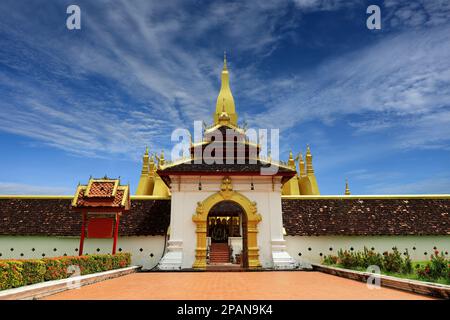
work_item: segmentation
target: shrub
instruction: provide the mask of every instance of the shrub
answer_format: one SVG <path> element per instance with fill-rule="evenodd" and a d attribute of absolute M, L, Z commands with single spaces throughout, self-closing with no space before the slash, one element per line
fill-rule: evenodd
<path fill-rule="evenodd" d="M 432 277 L 436 278 L 434 279 L 440 278 L 444 278 L 447 276 L 448 270 L 448 263 L 449 263 L 445 258 L 444 254 L 441 252 L 439 255 L 439 251 L 436 250 L 434 254 L 431 255 L 431 271 Z"/>
<path fill-rule="evenodd" d="M 436 250 L 431 256 L 430 260 L 426 265 L 416 264 L 415 271 L 407 248 L 404 253 L 404 258 L 395 246 L 392 252 L 384 252 L 382 255 L 364 247 L 363 252 L 352 252 L 342 249 L 338 251 L 338 256 L 331 255 L 324 257 L 322 263 L 325 265 L 339 265 L 345 268 L 352 269 L 358 269 L 362 268 L 366 269 L 371 265 L 379 266 L 384 273 L 388 272 L 393 273 L 399 273 L 407 275 L 416 274 L 418 278 L 427 281 L 434 281 L 438 280 L 450 284 L 450 260 L 446 259 L 445 255 Z"/>
<path fill-rule="evenodd" d="M 416 268 L 416 272 L 419 277 L 420 278 L 427 281 L 432 281 L 441 278 L 450 283 L 450 261 L 446 259 L 443 253 L 439 253 L 437 250 L 431 255 L 430 260 L 427 264 L 423 266 L 417 265 Z"/>
<path fill-rule="evenodd" d="M 63 279 L 68 277 L 69 276 L 66 271 L 67 269 L 62 258 L 57 257 L 59 258 L 45 258 L 41 260 L 45 263 L 46 271 L 44 276 L 44 280 L 46 281 Z"/>
<path fill-rule="evenodd" d="M 8 289 L 45 281 L 63 279 L 71 276 L 73 271 L 68 267 L 73 266 L 78 266 L 82 275 L 105 271 L 129 266 L 131 263 L 131 255 L 128 253 L 119 253 L 114 255 L 107 254 L 105 255 L 98 255 L 63 257 L 37 259 L 17 260 L 0 260 L 0 290 Z"/>
<path fill-rule="evenodd" d="M 429 264 L 428 264 L 424 266 L 417 265 L 416 268 L 416 273 L 417 275 L 421 280 L 430 281 L 434 280 L 431 275 L 431 269 Z"/>
<path fill-rule="evenodd" d="M 23 272 L 23 279 L 24 285 L 32 284 L 34 283 L 43 282 L 45 278 L 46 269 L 46 265 L 44 261 L 37 259 L 31 259 L 29 260 L 24 260 L 20 262 L 22 262 Z"/>
<path fill-rule="evenodd" d="M 18 261 L 0 261 L 0 290 L 17 287 L 24 285 L 22 270 L 23 272 L 22 262 Z"/>
<path fill-rule="evenodd" d="M 373 250 L 368 250 L 365 246 L 364 249 L 361 255 L 361 267 L 368 269 L 367 268 L 372 265 L 375 265 L 381 268 L 383 264 L 383 256 L 379 253 L 377 253 Z"/>
<path fill-rule="evenodd" d="M 334 265 L 338 263 L 338 258 L 337 256 L 329 255 L 324 257 L 322 263 L 325 265 Z"/>
<path fill-rule="evenodd" d="M 338 252 L 338 263 L 347 268 L 353 268 L 358 267 L 358 260 L 357 256 L 353 253 L 346 250 L 343 251 L 341 248 Z"/>
<path fill-rule="evenodd" d="M 388 272 L 400 273 L 402 271 L 403 265 L 403 261 L 402 257 L 400 253 L 396 247 L 394 247 L 392 253 L 386 252 L 383 253 L 383 262 L 382 269 Z"/>
<path fill-rule="evenodd" d="M 413 269 L 412 262 L 408 251 L 406 248 L 405 254 L 404 252 L 405 257 L 402 268 L 402 273 L 406 274 L 410 274 L 413 273 Z"/>

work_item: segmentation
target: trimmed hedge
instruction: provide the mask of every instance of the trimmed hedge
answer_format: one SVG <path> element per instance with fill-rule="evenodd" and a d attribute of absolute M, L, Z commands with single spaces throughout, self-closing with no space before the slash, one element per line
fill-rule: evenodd
<path fill-rule="evenodd" d="M 79 270 L 81 275 L 89 274 L 121 268 L 128 267 L 131 263 L 131 253 L 119 253 L 114 255 L 109 254 L 78 256 L 71 256 L 37 259 L 15 260 L 0 260 L 0 290 L 8 289 L 41 282 L 46 281 L 63 279 L 71 276 L 75 270 Z"/>

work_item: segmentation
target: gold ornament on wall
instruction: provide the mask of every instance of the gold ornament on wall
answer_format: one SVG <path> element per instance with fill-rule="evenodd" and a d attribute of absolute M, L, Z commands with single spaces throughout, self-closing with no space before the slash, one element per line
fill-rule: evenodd
<path fill-rule="evenodd" d="M 228 200 L 229 199 L 230 199 L 233 193 L 233 191 L 231 179 L 228 175 L 227 177 L 224 177 L 221 184 L 221 190 L 220 192 L 224 199 Z"/>

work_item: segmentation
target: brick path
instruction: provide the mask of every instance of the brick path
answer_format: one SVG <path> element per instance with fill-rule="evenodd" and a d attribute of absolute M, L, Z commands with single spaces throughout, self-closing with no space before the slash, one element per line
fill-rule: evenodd
<path fill-rule="evenodd" d="M 47 297 L 47 299 L 195 299 L 331 299 L 425 299 L 425 297 L 392 289 L 384 288 L 376 290 L 368 290 L 366 284 L 318 272 L 191 272 L 169 273 L 136 273 L 71 290 Z"/>

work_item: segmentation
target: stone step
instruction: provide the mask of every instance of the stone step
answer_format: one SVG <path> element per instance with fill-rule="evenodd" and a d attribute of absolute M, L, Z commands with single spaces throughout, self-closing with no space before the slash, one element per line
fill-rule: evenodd
<path fill-rule="evenodd" d="M 227 243 L 212 243 L 210 247 L 210 260 L 209 258 L 210 263 L 215 264 L 223 264 L 230 263 L 230 251 L 229 247 Z"/>
<path fill-rule="evenodd" d="M 230 262 L 230 259 L 228 258 L 210 258 L 210 260 L 208 261 L 215 262 Z"/>
<path fill-rule="evenodd" d="M 210 258 L 210 260 L 208 261 L 215 262 L 230 262 L 230 259 L 228 258 Z"/>

